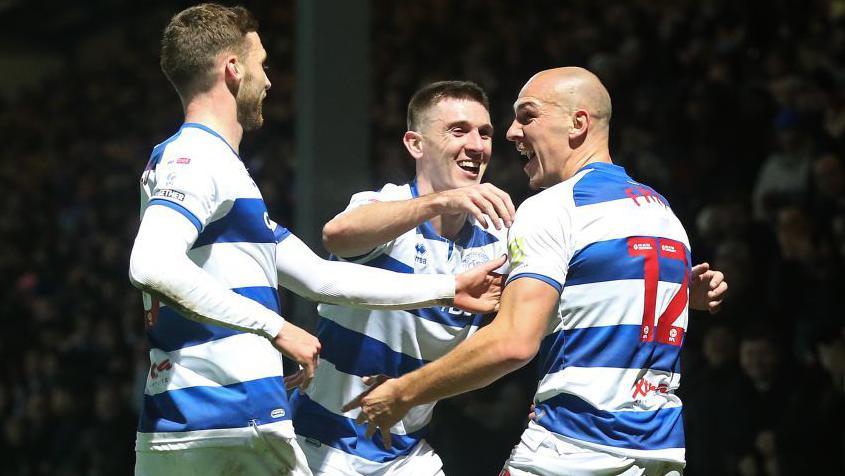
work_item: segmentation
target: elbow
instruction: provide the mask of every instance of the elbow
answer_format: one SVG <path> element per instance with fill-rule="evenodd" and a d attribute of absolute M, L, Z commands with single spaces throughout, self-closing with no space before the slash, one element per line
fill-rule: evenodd
<path fill-rule="evenodd" d="M 130 257 L 129 270 L 128 276 L 131 284 L 140 290 L 148 292 L 154 291 L 157 286 L 155 278 L 156 274 L 149 259 L 144 259 L 140 257 L 141 253 L 135 247 Z"/>
<path fill-rule="evenodd" d="M 502 360 L 511 371 L 518 369 L 526 365 L 535 357 L 539 350 L 539 342 L 535 342 L 527 339 L 515 339 L 511 338 L 502 340 L 499 347 L 499 354 Z"/>
<path fill-rule="evenodd" d="M 345 236 L 348 232 L 348 228 L 344 222 L 344 221 L 336 217 L 328 222 L 323 228 L 322 233 L 322 239 L 324 247 L 329 251 L 337 255 L 343 256 L 343 252 L 345 251 L 343 241 Z"/>

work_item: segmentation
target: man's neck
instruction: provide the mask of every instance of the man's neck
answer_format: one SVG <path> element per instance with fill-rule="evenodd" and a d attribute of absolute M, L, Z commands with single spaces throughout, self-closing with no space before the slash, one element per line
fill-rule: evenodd
<path fill-rule="evenodd" d="M 613 163 L 608 148 L 606 144 L 600 144 L 594 147 L 586 147 L 576 155 L 570 158 L 564 166 L 563 175 L 563 180 L 567 180 L 576 174 L 583 167 L 591 163 L 603 162 L 604 163 Z"/>
<path fill-rule="evenodd" d="M 231 94 L 224 94 L 220 91 L 213 89 L 207 92 L 197 95 L 185 106 L 185 123 L 198 123 L 208 127 L 221 135 L 234 151 L 239 153 L 239 146 L 243 133 L 243 128 L 237 120 L 237 106 Z"/>

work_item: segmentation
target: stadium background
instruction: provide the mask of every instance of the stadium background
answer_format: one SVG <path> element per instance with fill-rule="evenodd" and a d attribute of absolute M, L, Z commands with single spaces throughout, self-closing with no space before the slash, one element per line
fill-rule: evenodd
<path fill-rule="evenodd" d="M 273 86 L 265 106 L 265 128 L 246 137 L 241 150 L 276 219 L 313 243 L 324 217 L 338 212 L 351 191 L 411 178 L 412 165 L 401 145 L 406 101 L 419 84 L 438 79 L 471 79 L 489 91 L 496 136 L 489 180 L 512 193 L 517 204 L 528 195 L 519 157 L 504 136 L 517 90 L 534 71 L 558 65 L 586 65 L 603 79 L 614 99 L 611 152 L 615 161 L 666 196 L 690 233 L 696 263 L 705 259 L 729 276 L 730 295 L 718 317 L 693 313 L 683 359 L 689 474 L 842 474 L 845 469 L 845 342 L 842 305 L 845 241 L 845 0 L 749 2 L 721 0 L 520 2 L 468 0 L 320 1 L 243 2 L 259 17 Z M 76 3 L 0 1 L 0 135 L 2 142 L 0 221 L 0 312 L 3 328 L 0 340 L 0 473 L 12 475 L 130 475 L 137 409 L 147 365 L 139 298 L 126 277 L 128 254 L 138 223 L 137 180 L 152 146 L 170 135 L 181 123 L 179 101 L 157 67 L 159 35 L 168 18 L 187 2 L 100 0 Z M 530 367 L 495 386 L 437 405 L 433 438 L 451 475 L 495 474 L 523 426 L 533 379 Z M 332 43 L 348 34 L 356 65 L 335 68 Z M 295 319 L 313 321 L 313 306 L 287 299 Z M 340 103 L 310 107 L 305 99 L 327 95 Z M 308 153 L 308 145 L 327 144 L 342 153 Z M 353 144 L 339 141 L 351 131 L 359 140 Z M 311 27 L 329 21 L 330 35 Z M 328 54 L 302 59 L 308 48 Z"/>

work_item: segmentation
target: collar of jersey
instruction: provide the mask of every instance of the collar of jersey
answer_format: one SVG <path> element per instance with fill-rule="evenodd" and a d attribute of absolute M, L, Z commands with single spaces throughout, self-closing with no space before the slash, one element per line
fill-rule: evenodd
<path fill-rule="evenodd" d="M 580 169 L 576 173 L 580 172 L 584 170 L 592 169 L 609 173 L 622 176 L 628 176 L 628 175 L 624 168 L 620 166 L 611 163 L 603 162 L 593 162 L 584 166 Z"/>
<path fill-rule="evenodd" d="M 434 228 L 430 221 L 427 220 L 418 225 L 417 230 L 422 234 L 424 238 L 431 239 L 435 239 L 450 243 L 449 253 L 451 256 L 451 244 L 453 243 L 465 247 L 471 240 L 475 231 L 471 222 L 467 220 L 454 241 L 439 235 Z M 412 194 L 412 198 L 418 198 L 419 196 L 416 179 L 408 183 Z"/>
<path fill-rule="evenodd" d="M 218 138 L 225 143 L 236 156 L 240 159 L 239 155 L 225 139 L 218 133 L 212 129 L 202 124 L 198 123 L 184 123 L 180 129 L 187 128 L 196 128 L 204 131 Z"/>

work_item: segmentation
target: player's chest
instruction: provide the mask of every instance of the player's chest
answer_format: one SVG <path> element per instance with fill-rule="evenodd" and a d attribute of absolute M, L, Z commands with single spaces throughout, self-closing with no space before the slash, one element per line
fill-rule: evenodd
<path fill-rule="evenodd" d="M 409 236 L 404 247 L 405 262 L 413 267 L 415 273 L 436 274 L 452 274 L 461 272 L 493 259 L 496 255 L 495 246 L 475 247 L 465 247 L 453 242 L 426 239 L 418 234 L 413 236 Z"/>

